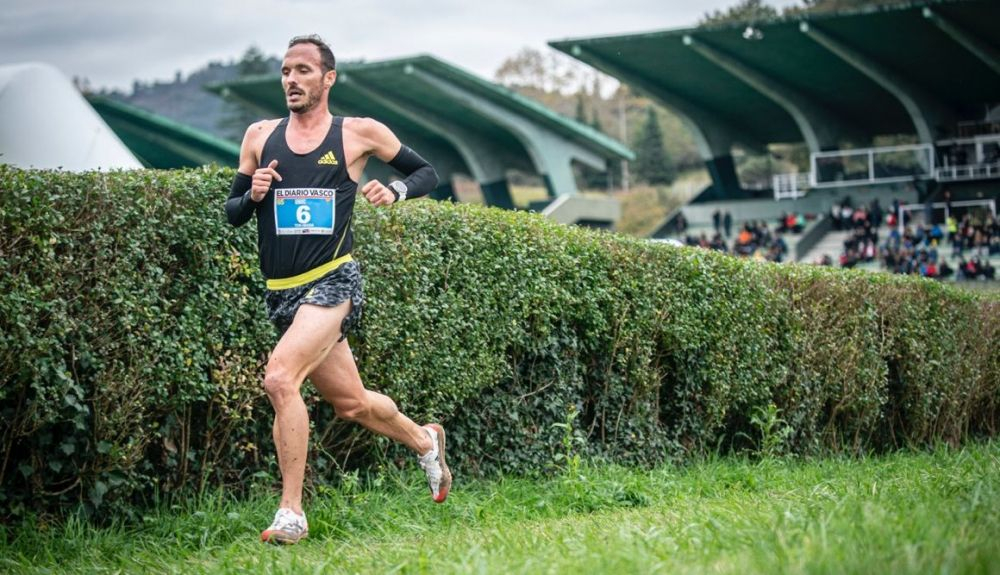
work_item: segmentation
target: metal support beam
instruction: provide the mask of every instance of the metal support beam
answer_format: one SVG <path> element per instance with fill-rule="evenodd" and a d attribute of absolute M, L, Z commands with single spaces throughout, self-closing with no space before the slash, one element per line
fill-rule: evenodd
<path fill-rule="evenodd" d="M 505 127 L 513 133 L 526 149 L 539 173 L 550 180 L 556 195 L 577 194 L 577 188 L 570 161 L 574 159 L 598 169 L 606 169 L 606 163 L 604 158 L 555 133 L 541 128 L 536 124 L 472 93 L 459 86 L 416 68 L 408 68 L 408 73 L 478 113 Z"/>
<path fill-rule="evenodd" d="M 454 185 L 449 181 L 441 181 L 437 187 L 430 193 L 430 197 L 435 200 L 456 202 L 457 198 L 454 194 Z"/>
<path fill-rule="evenodd" d="M 489 206 L 511 210 L 515 209 L 507 178 L 503 178 L 494 182 L 481 182 L 480 187 L 485 203 Z"/>
<path fill-rule="evenodd" d="M 502 153 L 486 139 L 472 131 L 457 125 L 425 109 L 416 111 L 380 94 L 364 85 L 355 76 L 338 80 L 349 84 L 350 88 L 367 98 L 417 124 L 429 132 L 437 134 L 446 140 L 459 152 L 471 175 L 480 183 L 492 182 L 505 177 L 506 169 L 505 164 L 499 160 Z"/>
<path fill-rule="evenodd" d="M 874 60 L 871 56 L 863 54 L 843 41 L 835 39 L 815 25 L 808 22 L 800 22 L 800 31 L 846 63 L 865 75 L 890 93 L 900 102 L 911 118 L 920 142 L 933 144 L 939 134 L 938 126 L 952 126 L 957 120 L 955 113 L 945 104 L 916 85 L 900 76 Z"/>
<path fill-rule="evenodd" d="M 798 127 L 811 151 L 816 152 L 839 147 L 840 140 L 846 139 L 840 127 L 850 124 L 814 104 L 812 100 L 800 94 L 795 90 L 752 68 L 734 57 L 706 44 L 690 35 L 686 35 L 683 39 L 684 43 L 705 58 L 777 104 L 790 114 Z"/>
<path fill-rule="evenodd" d="M 766 144 L 749 137 L 750 131 L 740 126 L 731 125 L 715 113 L 678 95 L 640 75 L 594 52 L 588 50 L 584 58 L 582 46 L 574 45 L 570 51 L 573 56 L 598 68 L 622 81 L 630 86 L 647 94 L 673 110 L 694 136 L 700 156 L 705 163 L 713 182 L 713 193 L 728 198 L 738 198 L 744 194 L 738 180 L 731 157 L 731 148 L 736 141 L 752 149 L 766 150 Z"/>
<path fill-rule="evenodd" d="M 641 75 L 631 71 L 612 60 L 578 45 L 574 45 L 570 51 L 571 55 L 598 68 L 615 77 L 632 87 L 646 93 L 674 111 L 694 136 L 701 158 L 706 161 L 719 156 L 728 156 L 734 143 L 738 141 L 748 147 L 760 150 L 766 150 L 766 143 L 750 137 L 750 131 L 741 126 L 732 125 L 716 113 L 675 94 L 661 84 L 653 82 Z"/>
<path fill-rule="evenodd" d="M 922 12 L 924 17 L 929 20 L 953 39 L 964 47 L 988 66 L 1000 76 L 1000 53 L 996 49 L 974 34 L 936 12 L 929 7 L 924 7 Z"/>
<path fill-rule="evenodd" d="M 705 161 L 706 167 L 713 181 L 713 186 L 710 190 L 706 190 L 695 199 L 699 202 L 736 199 L 746 196 L 741 187 L 732 156 L 728 155 L 716 157 Z M 737 190 L 738 194 L 734 195 L 732 190 Z"/>

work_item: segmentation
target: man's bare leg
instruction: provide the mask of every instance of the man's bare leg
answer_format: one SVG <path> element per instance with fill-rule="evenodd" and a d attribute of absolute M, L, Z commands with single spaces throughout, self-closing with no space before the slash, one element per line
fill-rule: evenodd
<path fill-rule="evenodd" d="M 300 393 L 301 385 L 306 376 L 316 368 L 328 354 L 339 336 L 341 322 L 350 310 L 350 301 L 339 306 L 328 308 L 306 304 L 300 307 L 291 326 L 281 338 L 271 355 L 265 372 L 264 387 L 275 410 L 274 437 L 282 479 L 282 492 L 281 507 L 302 514 L 302 491 L 308 446 L 309 427 L 308 412 Z"/>
<path fill-rule="evenodd" d="M 310 379 L 327 401 L 333 405 L 338 416 L 359 423 L 368 429 L 406 445 L 418 454 L 418 463 L 425 472 L 432 497 L 438 503 L 444 502 L 450 490 L 452 477 L 445 460 L 445 430 L 438 424 L 431 424 L 421 427 L 399 411 L 394 401 L 387 396 L 364 388 L 348 343 L 344 341 L 336 344 L 327 357 L 310 375 Z"/>
<path fill-rule="evenodd" d="M 364 389 L 347 341 L 339 342 L 341 325 L 351 308 L 351 301 L 332 308 L 303 304 L 299 309 L 292 324 L 273 351 L 265 373 L 265 389 L 275 410 L 274 436 L 282 478 L 282 497 L 280 507 L 302 516 L 302 492 L 308 447 L 309 427 L 308 412 L 300 393 L 301 385 L 307 374 L 325 399 L 332 404 L 339 417 L 359 423 L 373 431 L 402 443 L 420 455 L 419 462 L 427 473 L 435 501 L 443 502 L 450 488 L 451 476 L 444 461 L 444 430 L 438 425 L 420 427 L 400 412 L 392 398 Z"/>
<path fill-rule="evenodd" d="M 419 455 L 425 454 L 432 449 L 432 443 L 426 431 L 400 412 L 392 399 L 385 395 L 364 388 L 354 358 L 346 339 L 336 344 L 326 357 L 308 377 L 324 398 L 333 406 L 338 417 L 358 423 L 374 432 L 404 444 Z"/>

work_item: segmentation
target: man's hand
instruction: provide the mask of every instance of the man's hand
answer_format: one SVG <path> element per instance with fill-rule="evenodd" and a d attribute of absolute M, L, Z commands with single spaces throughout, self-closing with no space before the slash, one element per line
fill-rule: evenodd
<path fill-rule="evenodd" d="M 262 201 L 270 189 L 273 180 L 281 181 L 282 179 L 276 170 L 278 164 L 278 160 L 272 160 L 267 167 L 256 169 L 252 177 L 251 198 L 254 202 L 258 202 Z"/>
<path fill-rule="evenodd" d="M 366 199 L 374 206 L 388 206 L 395 202 L 395 195 L 392 191 L 377 180 L 371 180 L 364 185 L 362 192 Z"/>

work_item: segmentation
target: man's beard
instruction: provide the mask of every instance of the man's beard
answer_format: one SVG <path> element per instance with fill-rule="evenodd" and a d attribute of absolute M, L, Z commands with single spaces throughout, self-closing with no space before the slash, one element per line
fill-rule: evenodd
<path fill-rule="evenodd" d="M 288 104 L 289 111 L 296 113 L 301 113 L 311 110 L 319 101 L 319 96 L 315 93 L 308 93 L 308 94 L 305 100 L 300 99 L 299 104 Z"/>

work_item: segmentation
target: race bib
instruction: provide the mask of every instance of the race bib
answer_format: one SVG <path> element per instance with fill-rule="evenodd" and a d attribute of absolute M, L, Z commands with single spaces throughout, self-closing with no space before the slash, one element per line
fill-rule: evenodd
<path fill-rule="evenodd" d="M 277 235 L 332 235 L 335 222 L 335 189 L 317 188 L 280 188 L 274 190 L 274 206 L 276 230 Z"/>

